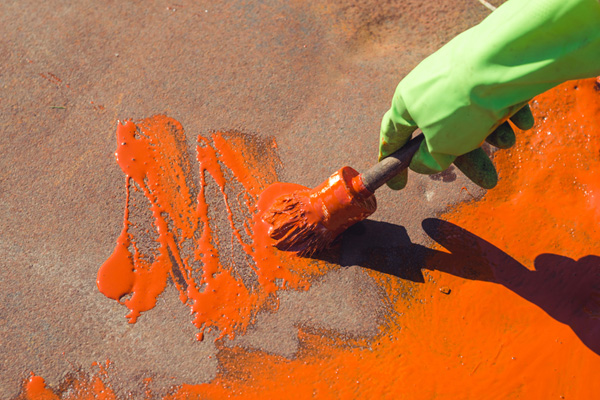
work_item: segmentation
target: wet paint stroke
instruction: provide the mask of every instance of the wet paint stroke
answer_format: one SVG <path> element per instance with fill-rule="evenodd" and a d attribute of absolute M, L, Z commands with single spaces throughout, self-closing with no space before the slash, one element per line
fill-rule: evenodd
<path fill-rule="evenodd" d="M 184 384 L 171 390 L 164 400 L 239 398 L 248 399 L 289 398 L 291 393 L 298 399 L 325 398 L 348 399 L 365 398 L 388 399 L 594 399 L 600 391 L 599 277 L 600 269 L 599 244 L 600 148 L 600 81 L 592 79 L 566 83 L 534 99 L 532 109 L 537 121 L 534 130 L 517 133 L 517 144 L 512 150 L 496 152 L 494 159 L 500 178 L 499 186 L 480 199 L 460 204 L 438 219 L 424 220 L 423 228 L 438 244 L 427 250 L 423 263 L 425 283 L 415 282 L 367 269 L 387 295 L 389 304 L 387 320 L 375 338 L 356 340 L 300 329 L 301 348 L 293 360 L 259 351 L 252 351 L 239 347 L 221 349 L 219 353 L 219 373 L 212 382 L 198 385 Z M 65 394 L 76 382 L 63 384 Z M 87 376 L 80 384 L 88 384 L 95 378 Z M 109 375 L 99 378 L 108 387 Z M 36 379 L 38 390 L 47 389 Z"/>
<path fill-rule="evenodd" d="M 264 231 L 268 227 L 258 218 L 257 205 L 258 195 L 270 183 L 276 180 L 276 157 L 269 146 L 241 134 L 216 132 L 208 138 L 199 136 L 196 151 L 198 184 L 193 181 L 193 164 L 187 152 L 185 135 L 181 124 L 168 117 L 160 115 L 137 122 L 128 121 L 118 126 L 116 160 L 126 176 L 126 203 L 123 229 L 113 253 L 98 271 L 98 287 L 103 294 L 124 304 L 130 311 L 127 317 L 134 324 L 141 314 L 155 307 L 157 299 L 164 291 L 170 279 L 178 289 L 181 301 L 189 306 L 194 316 L 193 323 L 199 330 L 198 339 L 202 340 L 205 330 L 218 329 L 220 338 L 226 336 L 233 338 L 236 331 L 244 332 L 258 310 L 273 302 L 273 297 L 279 289 L 309 289 L 309 276 L 321 273 L 317 264 L 278 251 L 271 246 Z M 143 194 L 151 214 L 152 226 L 146 228 L 154 232 L 154 248 L 142 249 L 135 234 L 131 214 L 136 211 L 131 200 L 134 191 Z M 210 207 L 224 208 L 230 237 L 223 237 L 210 214 L 218 213 Z M 241 261 L 222 257 L 219 249 L 224 246 L 239 250 Z M 218 205 L 211 205 L 207 196 L 211 190 L 219 194 Z M 244 281 L 240 273 L 253 275 Z"/>

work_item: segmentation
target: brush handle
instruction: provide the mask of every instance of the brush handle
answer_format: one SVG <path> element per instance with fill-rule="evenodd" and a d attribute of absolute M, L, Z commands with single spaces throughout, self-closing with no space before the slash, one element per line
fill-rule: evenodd
<path fill-rule="evenodd" d="M 415 154 L 424 138 L 422 131 L 417 130 L 418 135 L 412 139 L 404 146 L 381 161 L 360 175 L 363 184 L 372 193 L 384 184 L 389 180 L 408 167 L 414 154 Z"/>

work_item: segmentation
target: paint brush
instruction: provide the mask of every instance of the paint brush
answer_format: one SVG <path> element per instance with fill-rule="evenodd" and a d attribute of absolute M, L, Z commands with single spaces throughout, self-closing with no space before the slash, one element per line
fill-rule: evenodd
<path fill-rule="evenodd" d="M 408 167 L 413 156 L 423 140 L 423 134 L 419 133 L 403 147 L 361 174 L 346 165 L 332 175 L 324 182 L 312 190 L 298 185 L 290 186 L 295 190 L 289 191 L 289 184 L 277 183 L 269 187 L 262 193 L 260 202 L 265 205 L 262 220 L 269 225 L 268 234 L 274 241 L 273 245 L 281 250 L 294 252 L 302 256 L 309 256 L 328 247 L 337 236 L 354 224 L 367 218 L 376 210 L 375 191 L 400 172 Z"/>

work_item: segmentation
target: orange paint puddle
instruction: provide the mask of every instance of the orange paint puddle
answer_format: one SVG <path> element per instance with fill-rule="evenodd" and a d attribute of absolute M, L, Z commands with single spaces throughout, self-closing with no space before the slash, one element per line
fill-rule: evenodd
<path fill-rule="evenodd" d="M 240 134 L 216 132 L 208 138 L 199 136 L 196 148 L 199 182 L 193 180 L 192 163 L 187 154 L 184 130 L 178 122 L 165 116 L 157 116 L 135 123 L 129 121 L 118 126 L 117 135 L 118 148 L 115 154 L 120 167 L 126 175 L 126 205 L 123 228 L 114 251 L 98 272 L 98 288 L 105 295 L 124 304 L 130 311 L 127 317 L 134 324 L 142 313 L 152 309 L 170 279 L 178 289 L 181 301 L 189 306 L 194 316 L 193 323 L 199 328 L 198 339 L 202 340 L 205 330 L 218 329 L 220 338 L 226 336 L 233 338 L 236 331 L 244 332 L 258 310 L 264 308 L 279 289 L 307 290 L 309 286 L 309 276 L 326 272 L 317 263 L 279 252 L 271 246 L 257 207 L 258 196 L 266 186 L 276 180 L 277 159 L 269 146 L 254 142 Z M 152 217 L 157 250 L 143 251 L 132 231 L 131 213 L 135 211 L 131 203 L 132 191 L 140 191 L 147 200 Z M 230 238 L 222 238 L 210 217 L 213 211 L 206 196 L 210 185 L 215 186 L 225 211 Z M 225 245 L 240 249 L 245 266 L 222 257 L 219 248 Z M 237 268 L 250 269 L 257 284 L 251 285 L 244 282 Z"/>
<path fill-rule="evenodd" d="M 423 229 L 438 243 L 423 261 L 425 283 L 412 282 L 367 269 L 390 299 L 387 319 L 376 338 L 352 340 L 300 330 L 301 349 L 293 360 L 243 348 L 223 349 L 219 352 L 220 373 L 210 384 L 184 385 L 173 389 L 164 400 L 238 398 L 251 399 L 278 398 L 397 399 L 594 399 L 600 390 L 600 259 L 599 255 L 600 191 L 600 127 L 597 120 L 600 110 L 600 96 L 595 79 L 567 83 L 536 98 L 531 106 L 537 121 L 535 130 L 519 133 L 516 147 L 496 153 L 494 160 L 500 175 L 500 184 L 481 199 L 461 204 L 439 219 L 424 220 Z M 135 276 L 130 290 L 128 282 L 117 288 L 112 295 L 136 290 L 137 268 L 135 251 L 122 260 L 122 274 Z M 234 149 L 243 150 L 236 160 L 255 163 L 235 141 L 223 140 Z M 118 244 L 124 249 L 133 248 L 133 239 L 123 234 Z M 36 377 L 33 392 L 45 393 L 46 387 Z M 209 146 L 220 153 L 227 152 L 214 138 Z M 258 192 L 246 190 L 252 205 Z M 217 320 L 203 319 L 223 330 Z M 226 167 L 236 170 L 232 159 Z M 243 175 L 235 175 L 239 183 L 244 181 Z M 210 149 L 198 154 L 209 157 Z M 213 171 L 205 161 L 206 171 Z M 80 383 L 92 382 L 93 377 Z"/>

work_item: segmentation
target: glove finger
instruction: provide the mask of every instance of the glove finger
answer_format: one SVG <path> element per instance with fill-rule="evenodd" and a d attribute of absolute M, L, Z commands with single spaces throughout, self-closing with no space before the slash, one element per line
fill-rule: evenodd
<path fill-rule="evenodd" d="M 491 189 L 495 187 L 498 180 L 498 176 L 495 167 L 485 152 L 482 148 L 478 148 L 470 152 L 456 158 L 454 165 L 468 178 L 477 185 L 485 189 Z"/>
<path fill-rule="evenodd" d="M 404 188 L 407 184 L 408 174 L 408 170 L 404 170 L 398 174 L 393 178 L 391 179 L 386 183 L 389 188 L 393 190 L 400 190 Z"/>
<path fill-rule="evenodd" d="M 405 145 L 410 139 L 413 133 L 417 128 L 412 121 L 400 96 L 395 96 L 391 109 L 386 112 L 382 120 L 380 133 L 379 150 L 379 161 L 386 157 Z M 407 171 L 403 171 L 386 183 L 393 190 L 398 190 L 402 189 L 406 186 L 408 176 Z"/>
<path fill-rule="evenodd" d="M 410 139 L 413 133 L 416 129 L 416 126 L 408 126 L 398 122 L 393 114 L 394 110 L 390 110 L 383 116 L 380 134 L 379 151 L 379 160 L 388 156 L 406 144 Z"/>
<path fill-rule="evenodd" d="M 382 125 L 380 133 L 379 156 L 379 161 L 391 154 L 406 144 L 410 139 L 416 127 L 400 124 L 394 121 L 392 109 L 383 116 Z M 393 190 L 401 190 L 406 186 L 408 177 L 407 171 L 403 171 L 386 183 Z"/>
<path fill-rule="evenodd" d="M 389 155 L 403 146 L 409 141 L 413 133 L 417 128 L 416 124 L 412 119 L 400 94 L 396 92 L 392 101 L 391 108 L 383 115 L 380 130 L 379 160 Z"/>
<path fill-rule="evenodd" d="M 435 155 L 431 154 L 428 148 L 426 141 L 423 141 L 415 154 L 414 154 L 410 164 L 410 169 L 420 174 L 434 174 L 442 172 L 450 166 L 455 160 L 457 156 L 436 153 Z"/>
<path fill-rule="evenodd" d="M 507 149 L 513 146 L 516 141 L 516 137 L 513 130 L 508 122 L 504 122 L 486 138 L 486 142 L 498 148 L 503 149 Z"/>
<path fill-rule="evenodd" d="M 511 117 L 510 116 L 510 121 L 515 124 L 518 128 L 522 130 L 526 130 L 531 129 L 534 125 L 535 121 L 530 108 L 528 104 L 525 104 L 524 106 Z"/>

